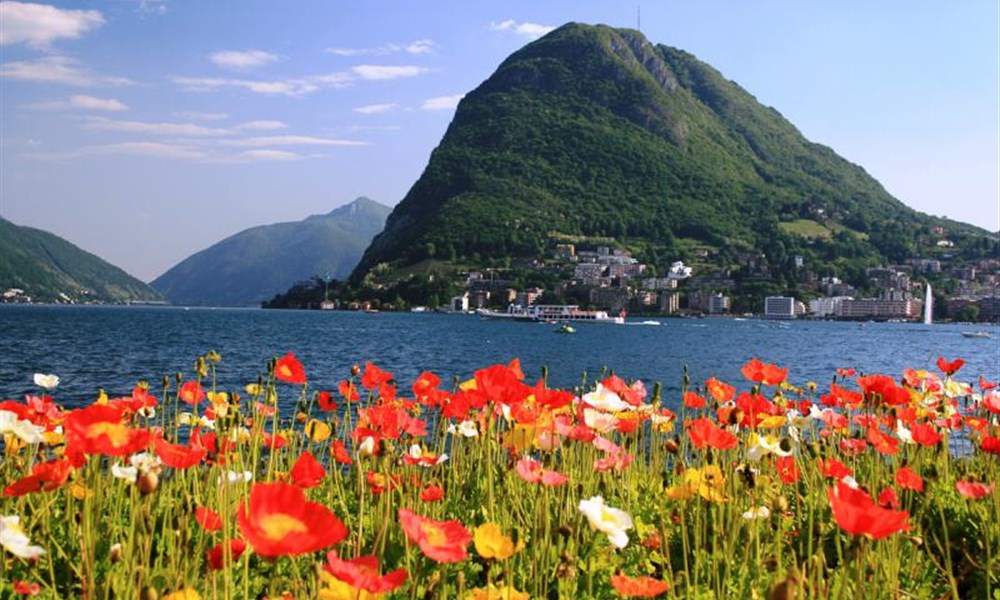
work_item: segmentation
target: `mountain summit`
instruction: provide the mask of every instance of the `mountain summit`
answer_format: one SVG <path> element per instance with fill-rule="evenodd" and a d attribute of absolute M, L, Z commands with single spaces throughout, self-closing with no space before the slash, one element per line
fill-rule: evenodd
<path fill-rule="evenodd" d="M 540 256 L 553 236 L 601 236 L 636 243 L 647 262 L 668 265 L 670 258 L 696 245 L 721 251 L 759 250 L 780 237 L 801 235 L 788 224 L 806 222 L 824 232 L 820 245 L 802 250 L 807 260 L 828 261 L 849 251 L 879 260 L 901 260 L 907 253 L 914 226 L 943 222 L 912 210 L 886 192 L 874 178 L 827 147 L 809 141 L 774 109 L 761 105 L 750 93 L 689 53 L 649 42 L 639 31 L 570 23 L 523 47 L 504 61 L 490 78 L 465 96 L 439 146 L 434 150 L 423 174 L 389 216 L 385 230 L 374 239 L 351 278 L 357 281 L 379 263 L 400 267 L 430 259 L 475 266 L 500 257 Z M 948 222 L 953 227 L 975 228 Z"/>
<path fill-rule="evenodd" d="M 226 306 L 259 306 L 261 301 L 287 289 L 296 282 L 313 276 L 343 278 L 349 274 L 373 236 L 382 229 L 389 208 L 367 198 L 361 197 L 324 215 L 313 215 L 301 221 L 258 226 L 237 233 L 187 258 L 153 281 L 151 285 L 174 304 Z"/>

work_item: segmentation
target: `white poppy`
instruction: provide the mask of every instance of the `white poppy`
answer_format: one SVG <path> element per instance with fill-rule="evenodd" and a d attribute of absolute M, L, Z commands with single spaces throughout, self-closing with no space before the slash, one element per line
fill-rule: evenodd
<path fill-rule="evenodd" d="M 602 496 L 595 496 L 579 502 L 579 509 L 586 516 L 591 527 L 607 535 L 610 543 L 620 550 L 627 545 L 629 540 L 626 530 L 631 529 L 633 525 L 632 518 L 622 510 L 607 506 Z"/>
<path fill-rule="evenodd" d="M 30 544 L 30 539 L 24 532 L 20 525 L 20 520 L 19 516 L 0 516 L 0 545 L 8 551 L 17 556 L 26 559 L 35 559 L 46 553 L 42 547 Z"/>
<path fill-rule="evenodd" d="M 59 383 L 59 377 L 53 374 L 49 374 L 35 373 L 33 376 L 34 383 L 38 386 L 48 390 L 56 387 Z"/>

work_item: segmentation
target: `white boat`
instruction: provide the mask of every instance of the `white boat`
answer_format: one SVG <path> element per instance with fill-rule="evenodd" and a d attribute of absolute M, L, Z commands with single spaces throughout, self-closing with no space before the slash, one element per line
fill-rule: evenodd
<path fill-rule="evenodd" d="M 534 305 L 525 307 L 511 304 L 505 312 L 481 308 L 475 312 L 481 317 L 488 319 L 536 322 L 560 322 L 564 321 L 624 324 L 625 320 L 624 312 L 618 316 L 610 316 L 607 311 L 599 310 L 581 310 L 578 305 Z"/>
<path fill-rule="evenodd" d="M 968 338 L 991 338 L 990 333 L 986 331 L 962 331 L 962 335 Z"/>

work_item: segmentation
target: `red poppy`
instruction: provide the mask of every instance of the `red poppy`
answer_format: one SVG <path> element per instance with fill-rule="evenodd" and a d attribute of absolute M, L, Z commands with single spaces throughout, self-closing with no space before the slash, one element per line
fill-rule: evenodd
<path fill-rule="evenodd" d="M 877 502 L 879 506 L 896 510 L 899 508 L 899 501 L 898 496 L 894 488 L 890 487 L 884 490 L 879 494 Z"/>
<path fill-rule="evenodd" d="M 440 378 L 436 374 L 426 371 L 420 374 L 411 387 L 414 397 L 420 399 L 434 391 L 436 391 L 441 382 Z"/>
<path fill-rule="evenodd" d="M 687 429 L 687 433 L 693 444 L 700 449 L 707 447 L 724 450 L 736 447 L 738 444 L 738 438 L 732 433 L 718 426 L 711 420 L 705 417 L 686 422 Z"/>
<path fill-rule="evenodd" d="M 305 488 L 309 488 L 318 486 L 326 475 L 326 472 L 322 465 L 317 461 L 310 451 L 306 450 L 300 456 L 290 471 L 290 475 L 293 482 L 300 487 Z"/>
<path fill-rule="evenodd" d="M 942 356 L 937 359 L 937 367 L 948 376 L 950 376 L 957 372 L 965 364 L 964 360 L 959 358 L 949 362 Z"/>
<path fill-rule="evenodd" d="M 989 454 L 996 454 L 1000 455 L 1000 437 L 984 435 L 981 440 L 980 444 L 983 451 Z"/>
<path fill-rule="evenodd" d="M 379 368 L 371 362 L 366 362 L 364 372 L 361 380 L 362 386 L 369 390 L 374 390 L 383 384 L 387 383 L 393 379 L 392 373 L 384 371 Z"/>
<path fill-rule="evenodd" d="M 610 582 L 612 586 L 619 595 L 626 597 L 653 598 L 661 595 L 668 591 L 670 586 L 667 582 L 647 576 L 631 577 L 625 575 L 619 572 L 611 576 Z"/>
<path fill-rule="evenodd" d="M 683 403 L 685 407 L 692 409 L 700 409 L 704 407 L 706 403 L 706 399 L 704 397 L 692 392 L 683 392 Z"/>
<path fill-rule="evenodd" d="M 872 403 L 882 403 L 890 405 L 898 405 L 907 404 L 910 399 L 909 393 L 906 389 L 899 387 L 893 379 L 885 375 L 871 375 L 856 379 L 859 385 L 863 390 L 865 399 Z"/>
<path fill-rule="evenodd" d="M 833 487 L 826 489 L 834 518 L 841 529 L 854 535 L 862 535 L 879 540 L 899 531 L 907 531 L 911 528 L 908 523 L 909 515 L 907 511 L 894 511 L 878 506 L 868 494 L 847 484 L 839 480 Z"/>
<path fill-rule="evenodd" d="M 982 405 L 985 406 L 988 411 L 996 414 L 1000 414 L 1000 392 L 994 391 L 989 391 L 983 395 Z"/>
<path fill-rule="evenodd" d="M 928 447 L 936 445 L 944 438 L 933 425 L 926 423 L 918 423 L 911 426 L 910 430 L 913 440 L 919 444 Z"/>
<path fill-rule="evenodd" d="M 34 596 L 39 594 L 41 590 L 40 584 L 23 580 L 16 580 L 13 584 L 13 590 L 16 594 L 23 595 Z"/>
<path fill-rule="evenodd" d="M 71 411 L 65 419 L 64 426 L 67 443 L 78 451 L 88 454 L 100 454 L 110 456 L 124 456 L 136 453 L 146 448 L 150 434 L 148 430 L 130 428 L 123 422 L 123 408 L 96 404 L 85 408 Z"/>
<path fill-rule="evenodd" d="M 981 499 L 991 494 L 996 486 L 988 485 L 978 482 L 961 480 L 956 482 L 956 490 L 964 497 L 972 499 Z"/>
<path fill-rule="evenodd" d="M 863 398 L 860 392 L 849 390 L 835 384 L 831 384 L 830 394 L 822 395 L 820 399 L 823 404 L 827 406 L 842 407 L 854 407 L 860 405 Z"/>
<path fill-rule="evenodd" d="M 851 475 L 853 471 L 835 458 L 827 458 L 825 459 L 817 459 L 817 464 L 824 477 L 840 480 L 844 477 Z"/>
<path fill-rule="evenodd" d="M 742 411 L 742 417 L 739 424 L 743 427 L 756 428 L 759 422 L 769 416 L 781 415 L 783 413 L 782 409 L 761 395 L 757 394 L 742 393 L 737 397 L 735 406 Z"/>
<path fill-rule="evenodd" d="M 840 440 L 838 444 L 842 452 L 846 455 L 852 457 L 857 456 L 864 452 L 867 448 L 868 444 L 866 440 L 858 438 L 845 438 Z"/>
<path fill-rule="evenodd" d="M 425 502 L 435 502 L 442 499 L 444 493 L 442 488 L 436 485 L 429 485 L 423 489 L 420 494 L 420 499 Z"/>
<path fill-rule="evenodd" d="M 214 532 L 220 530 L 222 527 L 223 523 L 220 515 L 212 510 L 202 506 L 197 506 L 195 509 L 195 519 L 207 532 Z"/>
<path fill-rule="evenodd" d="M 226 566 L 225 547 L 225 543 L 219 543 L 206 553 L 206 561 L 210 570 L 219 570 Z M 231 561 L 237 561 L 246 549 L 246 543 L 243 539 L 235 538 L 229 542 L 230 549 Z"/>
<path fill-rule="evenodd" d="M 555 410 L 571 404 L 575 396 L 570 392 L 563 390 L 547 388 L 543 381 L 539 380 L 536 384 L 533 394 L 536 402 L 540 407 L 546 407 L 551 410 Z"/>
<path fill-rule="evenodd" d="M 206 393 L 198 381 L 187 381 L 182 384 L 178 391 L 178 397 L 184 402 L 191 405 L 195 405 L 206 399 Z"/>
<path fill-rule="evenodd" d="M 353 464 L 353 460 L 347 451 L 344 442 L 340 440 L 336 440 L 331 443 L 331 450 L 333 453 L 334 459 L 339 463 L 349 465 Z"/>
<path fill-rule="evenodd" d="M 281 449 L 287 445 L 287 439 L 281 434 L 273 434 L 266 432 L 262 432 L 262 439 L 265 446 L 273 450 Z"/>
<path fill-rule="evenodd" d="M 385 575 L 380 575 L 378 559 L 374 556 L 366 556 L 348 560 L 340 559 L 336 551 L 331 550 L 327 555 L 327 564 L 323 565 L 324 570 L 357 591 L 352 597 L 367 598 L 368 594 L 381 595 L 397 589 L 406 581 L 408 575 L 405 569 L 398 569 Z"/>
<path fill-rule="evenodd" d="M 856 372 L 854 368 L 837 368 L 836 371 L 837 376 L 839 376 L 843 378 L 852 377 L 854 376 Z"/>
<path fill-rule="evenodd" d="M 419 546 L 424 555 L 437 562 L 445 563 L 464 561 L 467 557 L 467 547 L 472 538 L 471 534 L 462 523 L 456 520 L 444 521 L 436 521 L 416 514 L 404 508 L 399 508 L 398 514 L 402 528 L 408 539 Z"/>
<path fill-rule="evenodd" d="M 895 473 L 895 482 L 901 488 L 911 490 L 918 492 L 922 492 L 924 488 L 924 482 L 921 476 L 911 468 L 907 466 L 903 466 Z"/>
<path fill-rule="evenodd" d="M 72 465 L 68 459 L 59 459 L 36 464 L 32 468 L 31 474 L 16 481 L 3 490 L 3 496 L 14 497 L 41 491 L 47 492 L 55 490 L 67 481 L 72 469 Z"/>
<path fill-rule="evenodd" d="M 768 363 L 764 363 L 756 358 L 751 358 L 741 369 L 742 374 L 749 380 L 766 385 L 777 385 L 783 382 L 787 378 L 788 369 L 782 369 L 773 364 Z"/>
<path fill-rule="evenodd" d="M 307 500 L 302 489 L 295 485 L 284 483 L 254 484 L 250 492 L 248 505 L 241 506 L 237 518 L 239 529 L 257 554 L 266 557 L 303 554 L 317 551 L 340 542 L 347 536 L 348 530 L 340 520 L 325 506 Z"/>
<path fill-rule="evenodd" d="M 979 386 L 981 390 L 985 392 L 993 389 L 997 387 L 997 383 L 986 379 L 980 374 L 978 381 Z"/>
<path fill-rule="evenodd" d="M 169 443 L 159 435 L 152 437 L 154 450 L 164 464 L 175 469 L 185 469 L 199 464 L 203 458 L 207 455 L 207 451 L 203 448 L 195 448 L 187 446 Z"/>
<path fill-rule="evenodd" d="M 793 456 L 785 456 L 777 459 L 776 466 L 778 474 L 783 483 L 788 484 L 796 483 L 800 480 L 801 474 L 799 469 Z"/>
<path fill-rule="evenodd" d="M 305 384 L 307 380 L 302 364 L 294 355 L 294 353 L 289 352 L 275 363 L 274 372 L 275 378 L 280 381 L 293 384 Z"/>
<path fill-rule="evenodd" d="M 326 411 L 336 411 L 338 407 L 330 391 L 322 390 L 317 393 L 317 402 L 321 410 Z"/>

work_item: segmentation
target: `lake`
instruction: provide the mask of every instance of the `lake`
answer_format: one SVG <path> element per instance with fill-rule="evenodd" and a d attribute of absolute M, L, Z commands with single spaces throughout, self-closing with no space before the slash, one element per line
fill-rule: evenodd
<path fill-rule="evenodd" d="M 0 398 L 21 400 L 25 394 L 37 392 L 31 378 L 36 372 L 57 374 L 62 381 L 52 396 L 67 407 L 91 402 L 102 387 L 111 395 L 127 395 L 138 380 L 147 380 L 158 390 L 162 376 L 192 378 L 194 359 L 212 349 L 223 355 L 218 370 L 220 389 L 237 391 L 266 371 L 267 360 L 293 351 L 305 366 L 311 389 L 335 389 L 353 365 L 371 361 L 394 374 L 406 392 L 420 371 L 431 370 L 445 382 L 470 376 L 477 369 L 518 357 L 528 379 L 534 381 L 548 365 L 550 385 L 561 387 L 579 385 L 585 373 L 591 382 L 607 367 L 627 379 L 642 379 L 649 388 L 661 381 L 668 403 L 678 403 L 685 364 L 694 384 L 714 376 L 747 390 L 739 369 L 751 356 L 789 368 L 789 381 L 800 386 L 811 380 L 826 388 L 837 367 L 853 367 L 863 373 L 883 373 L 899 378 L 906 367 L 935 370 L 938 356 L 967 361 L 958 377 L 973 382 L 980 374 L 992 380 L 1000 379 L 1000 326 L 982 325 L 741 320 L 728 318 L 658 319 L 660 326 L 643 325 L 638 318 L 625 325 L 579 323 L 575 335 L 556 334 L 554 325 L 481 320 L 478 316 L 425 313 L 362 313 L 331 311 L 286 311 L 161 307 L 0 305 Z M 986 330 L 991 338 L 966 338 L 961 331 Z"/>

